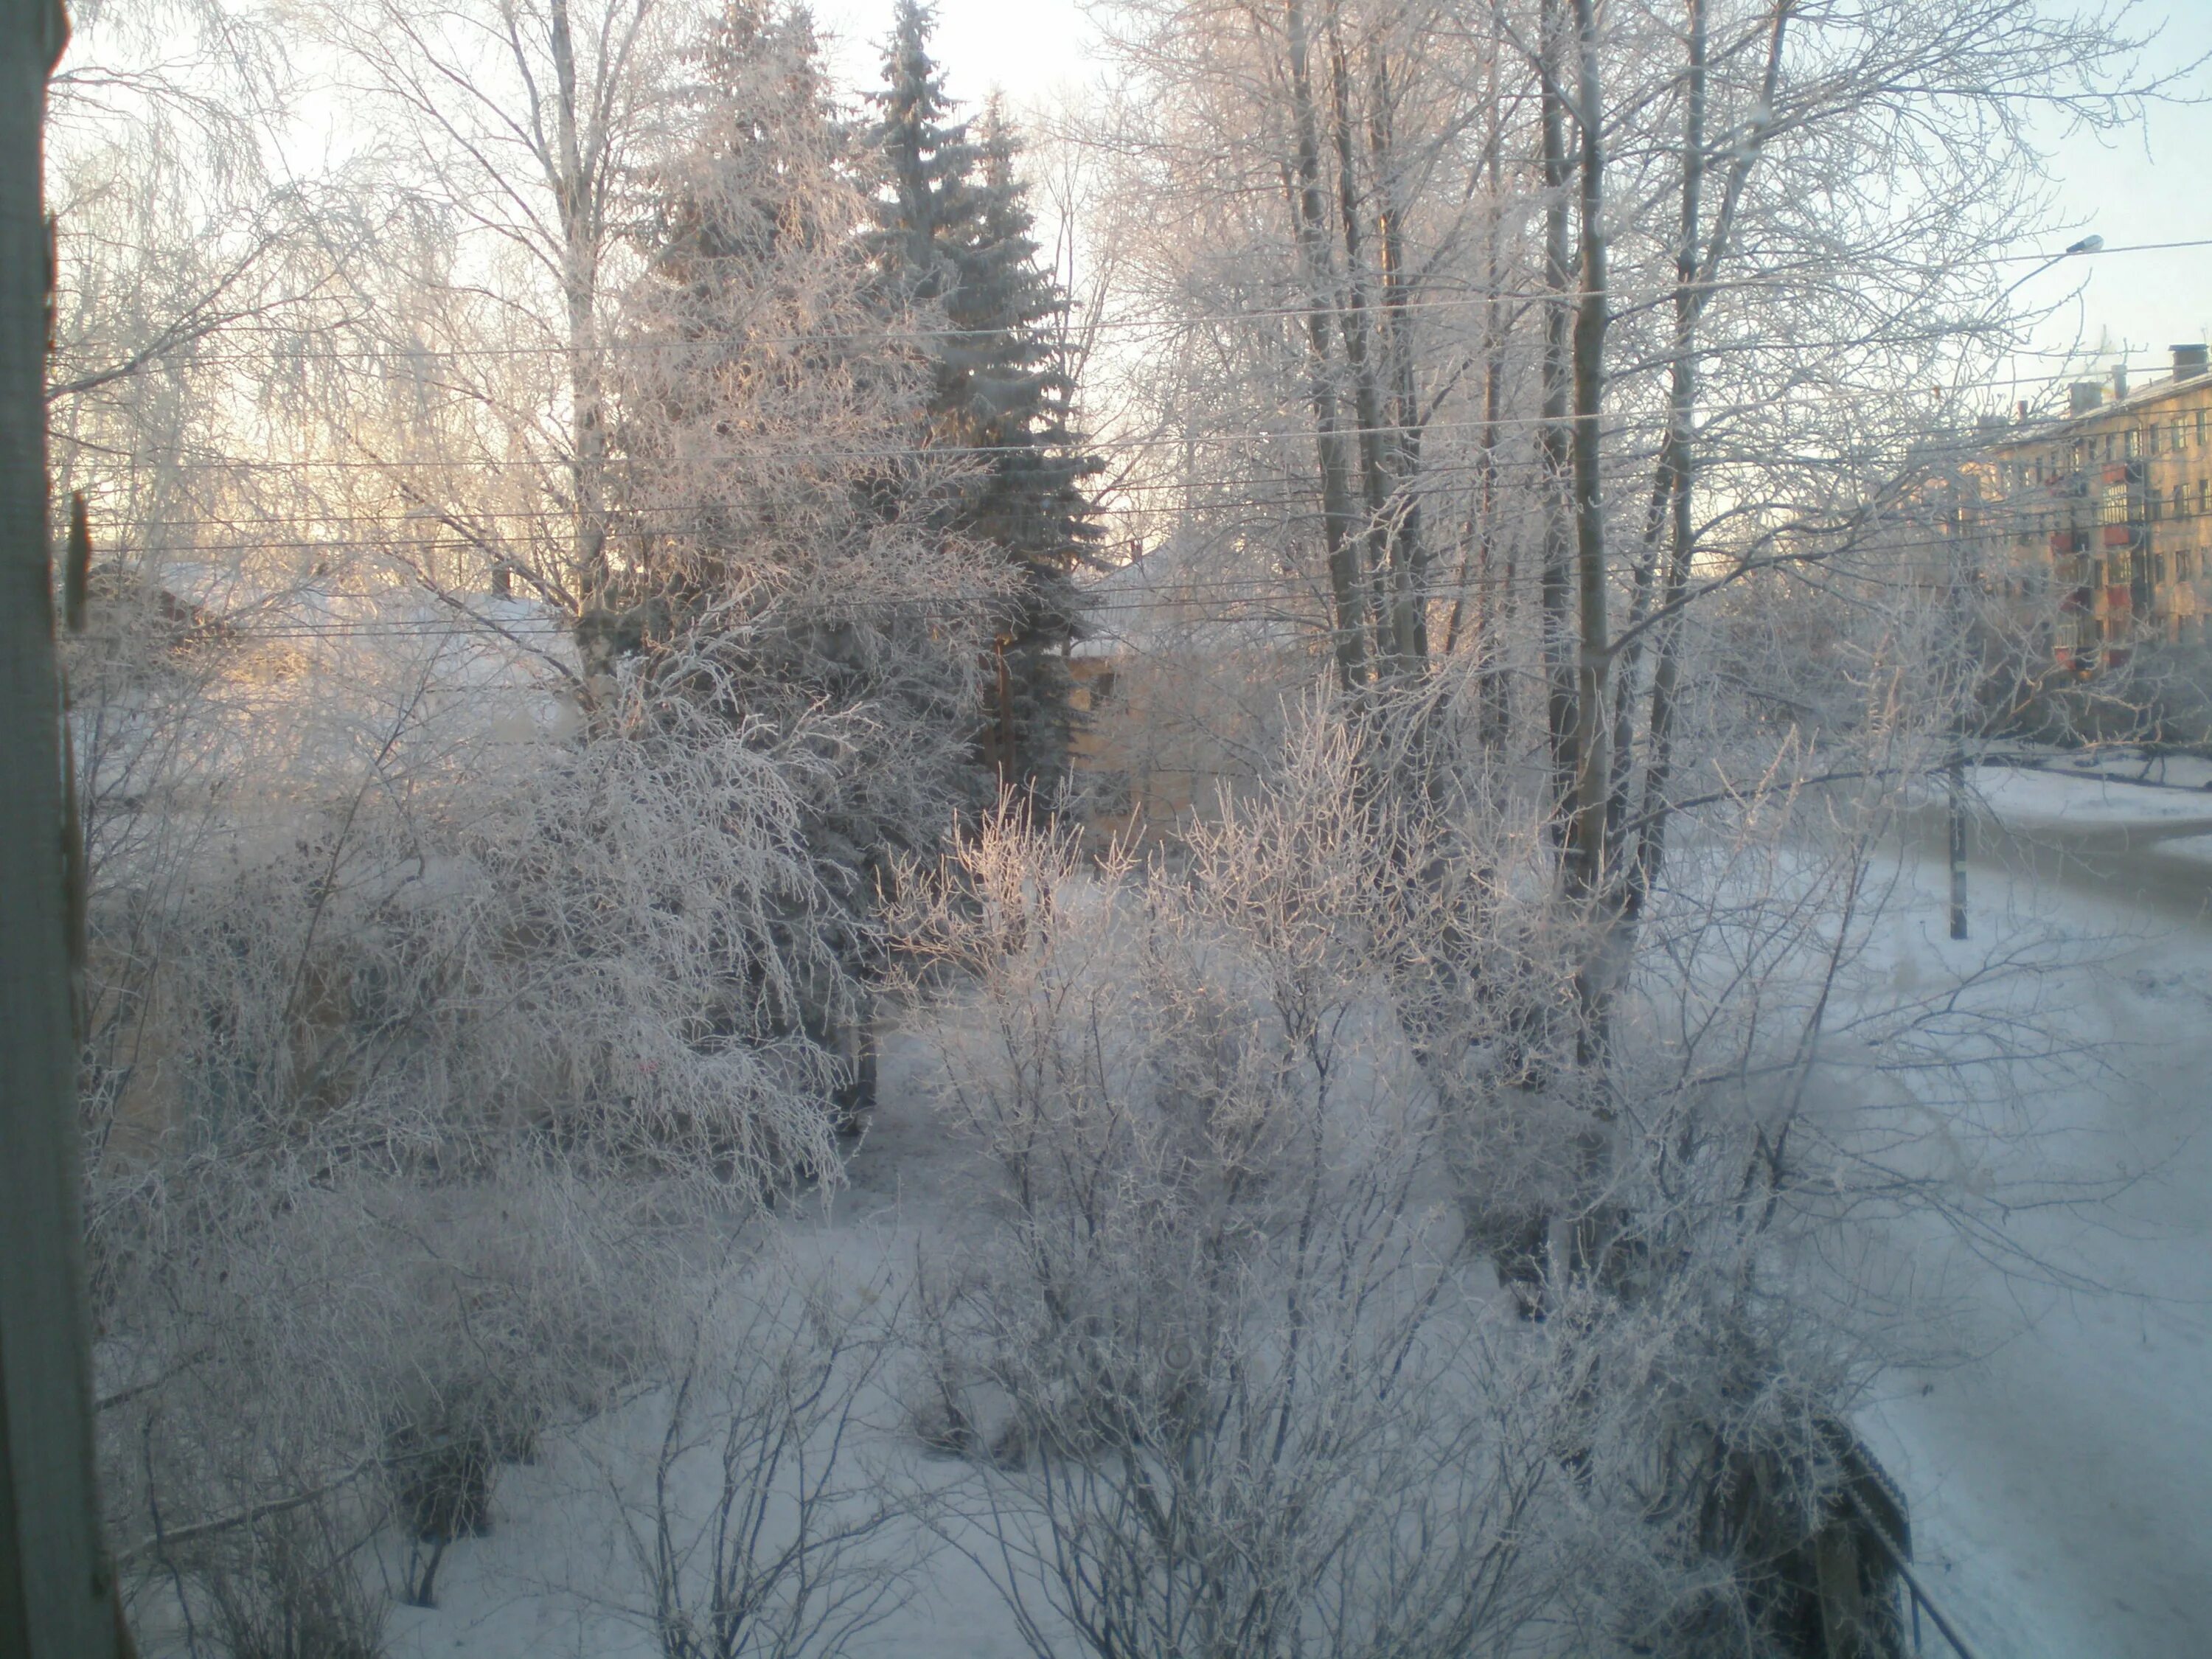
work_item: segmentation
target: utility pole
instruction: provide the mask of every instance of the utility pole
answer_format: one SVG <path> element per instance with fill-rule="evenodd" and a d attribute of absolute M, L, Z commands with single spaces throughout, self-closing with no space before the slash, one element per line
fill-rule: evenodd
<path fill-rule="evenodd" d="M 1964 729 L 1954 734 L 1953 752 L 1947 767 L 1947 782 L 1949 873 L 1949 936 L 1954 941 L 1968 939 L 1967 889 L 1968 825 L 1965 775 Z"/>
<path fill-rule="evenodd" d="M 64 850 L 65 814 L 48 523 L 44 392 L 51 254 L 42 210 L 41 134 L 47 77 L 68 35 L 60 0 L 0 0 L 0 1654 L 33 1659 L 116 1659 L 119 1640 L 112 1577 L 101 1545 L 94 1486 L 89 1370 L 82 1285 L 75 1095 L 76 1068 Z"/>

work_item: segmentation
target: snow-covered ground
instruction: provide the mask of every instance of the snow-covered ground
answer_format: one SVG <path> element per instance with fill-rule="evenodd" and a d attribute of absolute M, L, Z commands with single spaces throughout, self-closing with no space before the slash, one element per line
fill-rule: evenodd
<path fill-rule="evenodd" d="M 1955 1346 L 1970 1357 L 1892 1374 L 1861 1424 L 1908 1496 L 1924 1579 L 1989 1659 L 2162 1659 L 2212 1650 L 2212 930 L 2173 908 L 2146 908 L 2083 884 L 2057 885 L 1990 862 L 1973 872 L 1973 939 L 1959 945 L 1946 937 L 1942 866 L 1911 863 L 1874 949 L 1890 955 L 1901 984 L 1969 969 L 2012 939 L 2057 933 L 2081 944 L 2048 1018 L 2105 1047 L 2095 1074 L 2035 1099 L 2034 1120 L 2087 1179 L 2122 1173 L 2127 1189 L 2105 1210 L 2017 1212 L 2006 1225 L 2008 1242 L 2072 1282 L 2063 1289 L 1964 1250 L 1913 1242 L 1958 1300 Z M 652 1455 L 648 1401 L 552 1450 L 543 1466 L 501 1471 L 495 1532 L 454 1547 L 441 1575 L 436 1609 L 398 1608 L 389 1632 L 398 1656 L 647 1654 L 647 1631 L 617 1610 L 636 1582 L 611 1504 L 607 1470 Z M 824 1213 L 811 1248 L 857 1260 L 906 1255 L 917 1237 L 962 1224 L 963 1170 L 923 1099 L 909 1050 L 887 1055 L 882 1105 L 847 1188 Z M 938 1549 L 911 1602 L 842 1652 L 926 1659 L 1016 1659 L 1030 1651 L 979 1565 L 949 1546 Z M 1984 775 L 1984 789 L 2008 824 L 2023 831 L 2185 823 L 2204 798 L 2086 778 Z M 953 1472 L 895 1431 L 896 1403 L 884 1401 L 885 1478 L 939 1485 Z M 954 1540 L 982 1548 L 984 1534 L 946 1523 Z"/>
<path fill-rule="evenodd" d="M 2122 1171 L 2133 1183 L 2102 1214 L 2025 1213 L 2011 1218 L 2012 1242 L 2098 1289 L 2057 1288 L 1957 1254 L 1953 1261 L 1970 1311 L 1960 1334 L 1984 1358 L 1895 1375 L 1862 1424 L 1912 1501 L 1915 1548 L 1932 1589 L 1984 1654 L 2027 1659 L 2162 1659 L 2212 1652 L 2212 932 L 2191 919 L 1978 866 L 1972 876 L 1973 940 L 1955 945 L 1947 937 L 1939 868 L 1921 866 L 1887 946 L 1928 965 L 1972 963 L 2015 928 L 2052 925 L 2082 939 L 2118 934 L 2073 970 L 2059 1001 L 2081 1033 L 2112 1045 L 2102 1078 L 2036 1101 L 2039 1126 L 2064 1133 L 2085 1174 Z M 2170 821 L 2165 800 L 2199 806 L 2189 795 L 2032 775 L 1988 790 L 2008 820 L 2026 830 L 2039 808 L 2069 825 Z"/>
<path fill-rule="evenodd" d="M 2109 837 L 2136 848 L 2156 845 L 2166 849 L 2212 836 L 2212 792 L 2191 781 L 2199 771 L 2212 772 L 2212 765 L 2191 759 L 2164 763 L 2165 777 L 2137 777 L 2141 766 L 2095 773 L 2062 765 L 2042 768 L 1985 767 L 1978 769 L 1976 786 L 1990 812 L 2006 826 L 2027 833 L 2058 831 L 2085 838 Z"/>
<path fill-rule="evenodd" d="M 665 1401 L 654 1395 L 590 1426 L 573 1442 L 550 1445 L 539 1466 L 501 1468 L 495 1496 L 495 1525 L 489 1536 L 453 1545 L 439 1575 L 435 1608 L 395 1607 L 387 1632 L 392 1659 L 645 1659 L 659 1652 L 639 1613 L 641 1581 L 611 1492 L 617 1480 L 633 1491 L 653 1460 Z M 894 1038 L 883 1055 L 879 1105 L 845 1188 L 817 1212 L 799 1247 L 818 1261 L 836 1258 L 842 1282 L 860 1283 L 889 1263 L 911 1264 L 916 1243 L 962 1226 L 973 1172 L 937 1124 L 919 1078 L 915 1045 Z M 984 1569 L 968 1553 L 993 1547 L 984 1528 L 940 1509 L 932 1514 L 936 1536 L 906 1540 L 930 1551 L 910 1596 L 872 1628 L 836 1650 L 859 1659 L 1029 1659 L 1032 1652 Z M 905 1431 L 896 1373 L 868 1401 L 869 1456 L 879 1478 L 918 1490 L 941 1488 L 960 1473 L 957 1463 L 924 1453 Z"/>

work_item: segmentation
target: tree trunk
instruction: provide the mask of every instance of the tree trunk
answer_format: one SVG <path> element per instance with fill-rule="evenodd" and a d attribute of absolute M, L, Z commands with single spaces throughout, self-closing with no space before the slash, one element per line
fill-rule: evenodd
<path fill-rule="evenodd" d="M 1542 519 L 1540 594 L 1547 686 L 1547 727 L 1551 755 L 1551 807 L 1547 826 L 1555 845 L 1564 846 L 1577 764 L 1575 748 L 1575 680 L 1569 612 L 1571 548 L 1566 483 L 1571 465 L 1568 220 L 1565 113 L 1559 70 L 1562 52 L 1561 0 L 1541 0 L 1540 16 L 1540 112 L 1542 173 L 1545 191 L 1544 336 L 1541 364 L 1542 393 L 1539 444 Z"/>
<path fill-rule="evenodd" d="M 1367 289 L 1356 161 L 1351 128 L 1348 70 L 1333 6 L 1329 21 L 1332 136 L 1337 166 L 1337 224 L 1346 258 L 1341 325 L 1357 427 L 1355 446 L 1364 503 L 1364 567 L 1371 589 L 1376 632 L 1371 648 L 1379 672 L 1388 678 L 1401 678 L 1407 670 L 1398 635 L 1395 572 L 1390 568 L 1389 523 L 1392 493 L 1383 459 L 1383 407 L 1377 376 L 1373 321 Z"/>
<path fill-rule="evenodd" d="M 1678 257 L 1674 356 L 1669 404 L 1668 454 L 1662 459 L 1670 503 L 1666 579 L 1659 594 L 1644 776 L 1635 823 L 1635 850 L 1621 873 L 1627 888 L 1620 908 L 1623 924 L 1633 927 L 1664 864 L 1674 728 L 1678 708 L 1682 620 L 1694 558 L 1694 413 L 1697 393 L 1696 336 L 1729 242 L 1746 182 L 1772 126 L 1787 27 L 1796 0 L 1777 0 L 1769 27 L 1759 116 L 1729 169 L 1712 233 L 1698 254 L 1704 169 L 1703 124 L 1706 91 L 1706 0 L 1690 0 L 1691 120 L 1686 121 L 1685 190 L 1682 210 L 1683 250 Z M 1619 791 L 1624 801 L 1629 791 L 1625 773 Z"/>
<path fill-rule="evenodd" d="M 1430 599 L 1419 489 L 1422 417 L 1418 398 L 1411 277 L 1408 270 L 1387 45 L 1377 43 L 1370 46 L 1368 154 L 1376 216 L 1375 232 L 1382 289 L 1377 368 L 1385 423 L 1379 438 L 1381 471 L 1386 483 L 1386 550 L 1392 586 L 1392 629 L 1395 648 L 1408 673 L 1425 667 L 1429 654 L 1427 609 Z"/>
<path fill-rule="evenodd" d="M 1564 868 L 1565 892 L 1578 902 L 1595 899 L 1603 882 L 1605 805 L 1611 775 L 1607 763 L 1610 653 L 1607 567 L 1603 509 L 1601 431 L 1604 341 L 1609 318 L 1605 244 L 1601 115 L 1594 0 L 1574 0 L 1575 25 L 1579 46 L 1577 100 L 1580 143 L 1577 171 L 1581 290 L 1575 310 L 1571 338 L 1572 459 L 1571 475 L 1577 621 L 1573 732 L 1573 793 Z"/>
<path fill-rule="evenodd" d="M 580 96 L 568 0 L 550 0 L 550 49 L 556 74 L 556 128 L 559 148 L 555 188 L 562 216 L 563 265 L 562 273 L 568 333 L 567 355 L 572 406 L 571 469 L 573 523 L 572 562 L 579 600 L 586 606 L 604 603 L 609 580 L 605 487 L 607 442 L 605 427 L 603 371 L 596 336 L 596 297 L 599 252 L 594 181 L 586 166 L 578 122 Z"/>
<path fill-rule="evenodd" d="M 1334 611 L 1333 644 L 1341 689 L 1350 695 L 1363 690 L 1368 677 L 1366 641 L 1370 615 L 1365 569 L 1352 531 L 1352 462 L 1342 431 L 1332 356 L 1332 262 L 1324 218 L 1318 119 L 1311 77 L 1304 0 L 1285 0 L 1285 24 L 1291 70 L 1295 162 L 1285 182 L 1307 296 L 1305 309 L 1309 374 L 1322 500 L 1323 531 Z"/>
<path fill-rule="evenodd" d="M 1705 119 L 1708 92 L 1706 0 L 1687 0 L 1685 103 L 1668 420 L 1650 496 L 1625 647 L 1615 670 L 1613 750 L 1606 842 L 1609 867 L 1626 886 L 1620 908 L 1632 921 L 1642 903 L 1641 837 L 1635 865 L 1623 861 L 1634 755 L 1631 727 L 1646 625 L 1650 620 L 1662 544 L 1666 545 L 1665 605 L 1678 605 L 1687 580 L 1691 541 L 1689 511 L 1696 374 L 1695 337 L 1703 301 L 1699 287 L 1702 196 L 1705 167 Z M 1664 653 L 1653 682 L 1657 698 L 1659 672 L 1666 673 L 1672 698 L 1672 652 Z M 1647 748 L 1646 766 L 1662 763 Z M 1662 622 L 1671 647 L 1672 630 Z"/>

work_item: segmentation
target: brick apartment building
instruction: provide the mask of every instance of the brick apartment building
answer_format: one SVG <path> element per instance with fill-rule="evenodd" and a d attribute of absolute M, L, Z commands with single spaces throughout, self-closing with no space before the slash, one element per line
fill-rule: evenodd
<path fill-rule="evenodd" d="M 2129 390 L 2124 369 L 2115 369 L 2110 383 L 2087 380 L 2070 386 L 2069 414 L 2056 421 L 1985 429 L 1977 518 L 1992 563 L 2036 574 L 2022 585 L 2043 589 L 2043 572 L 2059 600 L 2051 648 L 2061 664 L 2084 671 L 2118 665 L 2133 647 L 2154 642 L 2212 644 L 2212 380 L 2204 345 L 2174 346 L 2171 376 Z"/>

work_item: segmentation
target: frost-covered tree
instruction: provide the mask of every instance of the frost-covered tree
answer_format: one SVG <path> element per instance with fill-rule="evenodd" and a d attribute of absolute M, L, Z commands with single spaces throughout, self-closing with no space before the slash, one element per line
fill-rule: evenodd
<path fill-rule="evenodd" d="M 978 463 L 939 507 L 940 529 L 988 545 L 1017 580 L 1012 605 L 996 630 L 984 750 L 1006 785 L 1049 788 L 1065 770 L 1073 713 L 1065 652 L 1081 628 L 1073 576 L 1100 535 L 1086 482 L 1103 466 L 1077 433 L 1065 337 L 1069 301 L 1056 278 L 1041 264 L 1017 136 L 995 102 L 986 111 L 979 134 L 961 120 L 928 49 L 932 15 L 915 0 L 902 0 L 885 60 L 886 88 L 873 96 L 881 113 L 871 133 L 887 173 L 877 203 L 873 246 L 893 295 L 928 313 L 925 350 L 933 379 L 928 409 L 929 441 Z"/>
<path fill-rule="evenodd" d="M 1731 1401 L 1801 1388 L 1797 1468 L 1820 1461 L 1810 1426 L 1849 1396 L 1839 1371 L 1805 1347 L 1807 1277 L 1778 1237 L 1820 1207 L 1819 1180 L 1851 1185 L 1865 1142 L 1820 1116 L 1809 1075 L 1863 1009 L 1825 969 L 1778 1022 L 1783 960 L 1848 963 L 1868 921 L 1869 860 L 1899 791 L 1939 763 L 1968 680 L 1926 577 L 1942 549 L 1912 550 L 1896 508 L 1925 486 L 1931 381 L 1972 386 L 2005 329 L 1998 265 L 2032 220 L 2040 163 L 2027 109 L 2056 104 L 2103 121 L 2136 89 L 2131 44 L 2105 19 L 2025 3 L 1973 11 L 1903 0 L 1855 10 L 1697 0 L 1660 10 L 1552 0 L 1464 11 L 1409 0 L 1258 0 L 1222 6 L 1138 1 L 1105 14 L 1127 80 L 1105 132 L 1127 311 L 1148 346 L 1127 368 L 1149 399 L 1149 477 L 1225 594 L 1254 595 L 1302 632 L 1338 698 L 1348 755 L 1340 783 L 1274 823 L 1291 841 L 1340 812 L 1361 854 L 1331 867 L 1363 896 L 1340 915 L 1308 907 L 1311 937 L 1356 932 L 1424 1079 L 1469 1140 L 1461 1170 L 1474 1239 L 1544 1315 L 1587 1293 L 1686 1310 L 1734 1343 L 1648 1431 L 1668 1449 L 1650 1490 L 1655 1515 L 1712 1504 L 1711 1559 L 1757 1550 Z M 2033 1038 L 1991 1047 L 1988 1106 L 2025 1082 Z M 1957 1217 L 1958 1194 L 1915 1182 L 1912 1202 Z M 1776 1051 L 1745 1020 L 1793 1033 Z"/>
<path fill-rule="evenodd" d="M 619 521 L 627 533 L 620 615 L 603 612 L 602 628 L 629 632 L 604 648 L 629 650 L 641 684 L 764 731 L 810 759 L 804 838 L 817 873 L 840 905 L 825 942 L 845 971 L 861 967 L 876 887 L 893 857 L 931 848 L 963 795 L 964 743 L 987 617 L 1006 582 L 969 539 L 941 533 L 933 504 L 964 487 L 972 463 L 928 453 L 923 371 L 894 344 L 900 325 L 884 313 L 862 239 L 869 159 L 833 109 L 812 29 L 805 15 L 741 3 L 726 9 L 711 28 L 685 107 L 684 140 L 656 170 L 657 209 L 647 262 L 624 313 Z M 818 1034 L 855 1023 L 842 993 L 806 1012 Z"/>
<path fill-rule="evenodd" d="M 673 1229 L 741 1225 L 781 1190 L 836 1175 L 838 1097 L 859 1073 L 876 876 L 893 851 L 929 848 L 958 800 L 997 568 L 924 526 L 921 508 L 960 467 L 921 453 L 922 372 L 896 349 L 860 232 L 867 206 L 801 21 L 740 7 L 696 42 L 683 102 L 633 171 L 635 242 L 603 245 L 591 315 L 597 426 L 562 417 L 495 465 L 489 441 L 576 347 L 555 327 L 551 356 L 477 323 L 447 282 L 474 257 L 439 246 L 435 212 L 356 283 L 395 302 L 377 325 L 441 325 L 435 355 L 344 320 L 307 360 L 328 372 L 317 397 L 191 404 L 198 432 L 236 456 L 257 422 L 311 453 L 261 459 L 270 543 L 210 536 L 157 581 L 96 550 L 73 660 L 88 823 L 102 854 L 88 896 L 100 1042 L 86 1069 L 94 1154 L 87 1209 L 98 1306 L 112 1528 L 147 1618 L 353 1616 L 366 1540 L 404 1536 L 407 1595 L 434 1598 L 440 1550 L 489 1522 L 498 1467 L 658 1364 L 640 1325 L 667 1285 L 654 1253 Z M 560 295 L 556 234 L 494 313 Z M 574 467 L 535 468 L 589 438 L 589 491 L 547 507 Z"/>
<path fill-rule="evenodd" d="M 456 325 L 489 331 L 510 356 L 501 373 L 461 370 L 506 447 L 500 465 L 526 467 L 536 486 L 532 515 L 507 560 L 558 591 L 573 611 L 595 604 L 611 575 L 606 496 L 611 410 L 605 332 L 608 302 L 623 284 L 623 230 L 635 206 L 629 185 L 659 141 L 686 27 L 682 13 L 649 0 L 538 0 L 521 5 L 479 5 L 476 0 L 380 0 L 374 6 L 329 8 L 312 15 L 391 125 L 382 152 L 396 187 L 443 215 L 471 257 L 431 288 L 442 289 L 430 319 L 405 315 L 380 344 L 398 349 L 403 373 L 409 353 L 441 356 Z M 418 458 L 377 449 L 353 458 L 387 465 L 402 488 Z M 432 489 L 428 503 L 468 523 L 474 503 Z M 432 338 L 410 338 L 409 322 L 431 321 Z"/>

